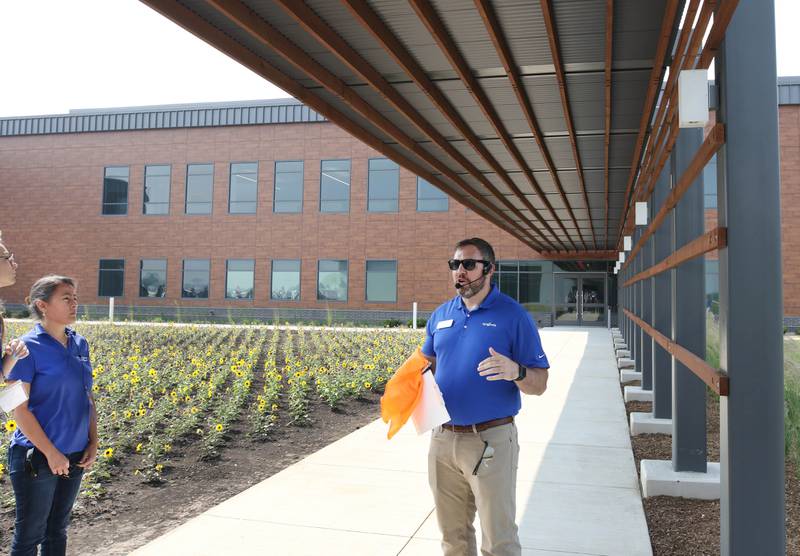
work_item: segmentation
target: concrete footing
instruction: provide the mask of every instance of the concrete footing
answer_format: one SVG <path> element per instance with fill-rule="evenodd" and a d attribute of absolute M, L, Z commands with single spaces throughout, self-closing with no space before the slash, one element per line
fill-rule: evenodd
<path fill-rule="evenodd" d="M 631 352 L 630 354 L 630 350 L 626 349 L 618 349 L 617 348 L 616 353 L 617 358 L 630 358 Z"/>
<path fill-rule="evenodd" d="M 617 359 L 619 369 L 631 369 L 635 367 L 635 362 L 633 359 L 621 357 Z"/>
<path fill-rule="evenodd" d="M 672 419 L 664 419 L 654 418 L 652 413 L 631 412 L 630 417 L 630 431 L 631 436 L 636 436 L 642 434 L 666 434 L 671 435 L 672 431 Z"/>
<path fill-rule="evenodd" d="M 632 369 L 620 369 L 620 383 L 626 383 L 636 381 L 641 381 L 642 377 L 642 373 Z"/>
<path fill-rule="evenodd" d="M 708 500 L 716 500 L 720 498 L 720 463 L 708 462 L 706 473 L 690 472 L 675 472 L 671 461 L 653 460 L 642 460 L 640 464 L 642 493 L 645 498 L 659 495 Z"/>
<path fill-rule="evenodd" d="M 648 402 L 652 402 L 654 394 L 652 390 L 643 390 L 641 386 L 624 386 L 624 398 L 625 402 L 635 401 Z"/>

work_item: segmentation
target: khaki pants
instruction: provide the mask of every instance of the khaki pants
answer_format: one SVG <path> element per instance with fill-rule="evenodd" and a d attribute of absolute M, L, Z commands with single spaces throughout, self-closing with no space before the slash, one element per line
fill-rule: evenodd
<path fill-rule="evenodd" d="M 486 556 L 520 556 L 521 551 L 515 519 L 516 509 L 515 491 L 519 450 L 516 426 L 511 423 L 476 433 L 458 433 L 439 428 L 433 430 L 428 460 L 429 481 L 434 497 L 438 522 L 443 537 L 442 544 L 444 556 L 477 556 L 477 546 L 473 523 L 477 509 L 482 531 L 481 555 Z M 492 457 L 481 459 L 485 452 L 485 442 L 494 449 Z M 473 474 L 479 461 L 477 473 Z"/>

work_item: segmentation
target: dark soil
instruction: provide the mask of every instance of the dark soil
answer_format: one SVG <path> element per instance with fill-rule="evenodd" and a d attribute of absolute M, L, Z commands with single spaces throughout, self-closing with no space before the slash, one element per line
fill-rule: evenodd
<path fill-rule="evenodd" d="M 143 484 L 134 474 L 134 462 L 120 464 L 114 471 L 114 478 L 107 486 L 109 492 L 97 500 L 80 499 L 76 505 L 69 533 L 68 555 L 102 554 L 107 555 L 126 554 L 236 494 L 282 470 L 301 459 L 376 419 L 379 415 L 379 394 L 370 393 L 367 398 L 348 402 L 334 412 L 320 401 L 309 403 L 312 427 L 298 427 L 279 422 L 271 439 L 265 442 L 252 441 L 242 432 L 232 431 L 229 441 L 216 460 L 201 460 L 201 447 L 188 443 L 174 447 L 172 460 L 165 473 L 165 482 L 160 485 Z M 9 554 L 14 510 L 0 514 L 0 556 Z"/>
<path fill-rule="evenodd" d="M 658 496 L 643 500 L 654 556 L 687 556 L 720 554 L 720 502 Z M 787 458 L 786 465 L 786 511 L 787 555 L 800 555 L 800 483 L 797 466 Z M 671 436 L 660 434 L 647 434 L 631 437 L 637 472 L 640 468 L 640 460 L 645 459 L 671 460 Z M 707 439 L 708 461 L 719 461 L 719 401 L 709 395 L 707 402 Z M 626 412 L 652 412 L 652 404 L 648 402 L 627 402 Z"/>

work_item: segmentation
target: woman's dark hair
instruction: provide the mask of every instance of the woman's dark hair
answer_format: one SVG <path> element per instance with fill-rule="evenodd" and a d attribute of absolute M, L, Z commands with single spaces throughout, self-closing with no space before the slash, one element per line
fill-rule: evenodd
<path fill-rule="evenodd" d="M 469 245 L 476 247 L 481 253 L 483 259 L 489 261 L 494 265 L 495 261 L 495 254 L 493 249 L 489 243 L 481 238 L 474 237 L 459 241 L 455 246 L 455 251 Z"/>
<path fill-rule="evenodd" d="M 41 278 L 35 282 L 31 288 L 29 296 L 25 300 L 31 313 L 41 320 L 43 316 L 35 301 L 40 301 L 49 302 L 54 292 L 60 285 L 64 284 L 75 287 L 75 280 L 69 277 L 57 275 L 49 275 Z"/>

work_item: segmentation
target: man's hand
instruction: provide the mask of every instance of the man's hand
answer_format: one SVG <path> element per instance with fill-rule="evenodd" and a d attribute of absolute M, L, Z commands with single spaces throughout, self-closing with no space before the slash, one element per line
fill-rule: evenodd
<path fill-rule="evenodd" d="M 509 358 L 497 352 L 491 346 L 489 349 L 490 357 L 481 361 L 477 368 L 480 375 L 490 381 L 501 380 L 513 381 L 517 379 L 519 375 L 519 365 Z"/>

